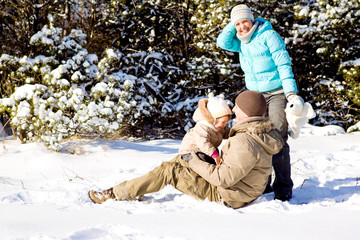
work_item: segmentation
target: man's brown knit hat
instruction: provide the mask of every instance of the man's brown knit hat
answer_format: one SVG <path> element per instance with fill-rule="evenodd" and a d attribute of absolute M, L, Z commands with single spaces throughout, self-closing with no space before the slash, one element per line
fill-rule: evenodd
<path fill-rule="evenodd" d="M 235 101 L 235 104 L 246 114 L 250 117 L 255 116 L 264 116 L 262 115 L 266 112 L 267 106 L 266 101 L 264 97 L 261 93 L 254 91 L 244 91 L 238 95 Z"/>

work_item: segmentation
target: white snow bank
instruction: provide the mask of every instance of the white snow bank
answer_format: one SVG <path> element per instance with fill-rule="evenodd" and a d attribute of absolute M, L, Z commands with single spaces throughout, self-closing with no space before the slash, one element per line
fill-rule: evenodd
<path fill-rule="evenodd" d="M 196 200 L 168 186 L 159 192 L 147 195 L 143 201 L 118 202 L 108 201 L 101 205 L 94 205 L 87 196 L 88 190 L 108 188 L 122 181 L 140 176 L 162 163 L 175 157 L 181 141 L 169 140 L 160 140 L 137 142 L 94 140 L 75 141 L 66 143 L 67 150 L 76 154 L 50 152 L 46 147 L 39 143 L 21 144 L 9 137 L 2 140 L 0 150 L 0 213 L 0 235 L 2 239 L 187 239 L 293 239 L 355 239 L 359 236 L 358 217 L 360 213 L 360 132 L 346 134 L 338 131 L 336 127 L 319 128 L 308 125 L 297 140 L 289 139 L 292 163 L 292 176 L 294 183 L 294 197 L 288 202 L 273 200 L 273 193 L 266 194 L 244 208 L 235 210 L 213 202 Z"/>

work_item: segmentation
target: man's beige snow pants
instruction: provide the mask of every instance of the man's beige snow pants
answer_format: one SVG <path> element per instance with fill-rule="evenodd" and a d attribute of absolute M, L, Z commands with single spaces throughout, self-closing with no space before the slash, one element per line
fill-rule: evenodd
<path fill-rule="evenodd" d="M 220 196 L 216 186 L 212 185 L 187 166 L 189 164 L 181 159 L 180 155 L 177 155 L 174 159 L 163 163 L 146 174 L 135 179 L 123 182 L 113 187 L 113 191 L 118 200 L 133 200 L 142 195 L 159 191 L 169 184 L 176 188 L 178 190 L 197 199 L 203 200 L 207 199 L 210 201 L 220 202 Z"/>

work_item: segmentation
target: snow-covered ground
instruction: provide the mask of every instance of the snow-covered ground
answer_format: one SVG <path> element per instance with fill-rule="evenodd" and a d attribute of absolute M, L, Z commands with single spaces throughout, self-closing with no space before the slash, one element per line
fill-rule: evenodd
<path fill-rule="evenodd" d="M 165 161 L 172 159 L 177 153 L 180 141 L 170 140 L 158 140 L 139 142 L 94 140 L 66 142 L 68 152 L 57 153 L 50 151 L 40 143 L 21 144 L 10 136 L 1 138 L 0 155 L 0 239 L 154 239 L 247 239 L 304 239 L 360 239 L 360 132 L 346 134 L 336 126 L 314 127 L 309 125 L 302 129 L 301 137 L 295 140 L 290 139 L 292 163 L 292 174 L 295 186 L 293 199 L 288 202 L 273 200 L 273 193 L 264 195 L 250 205 L 236 210 L 208 201 L 198 201 L 181 193 L 170 186 L 157 193 L 146 196 L 144 201 L 121 202 L 109 201 L 101 205 L 95 205 L 88 199 L 87 190 L 108 188 L 124 180 L 140 176 Z"/>

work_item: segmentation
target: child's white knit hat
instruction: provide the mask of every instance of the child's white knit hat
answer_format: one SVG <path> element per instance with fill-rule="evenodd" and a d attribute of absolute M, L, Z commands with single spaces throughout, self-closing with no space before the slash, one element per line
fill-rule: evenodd
<path fill-rule="evenodd" d="M 207 106 L 208 111 L 210 112 L 214 119 L 214 120 L 220 117 L 233 114 L 229 107 L 227 103 L 224 99 L 224 95 L 218 95 L 216 98 L 212 92 L 211 94 L 210 92 L 208 101 Z"/>

